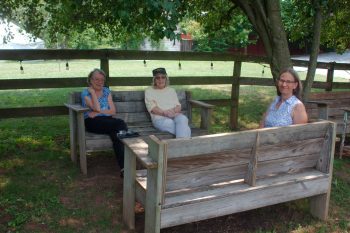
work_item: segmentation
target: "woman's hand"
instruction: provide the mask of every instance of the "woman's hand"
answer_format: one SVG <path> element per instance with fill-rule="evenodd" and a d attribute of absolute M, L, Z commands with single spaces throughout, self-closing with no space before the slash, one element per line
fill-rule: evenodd
<path fill-rule="evenodd" d="M 96 93 L 94 89 L 90 86 L 88 89 L 88 91 L 91 95 L 95 95 Z"/>
<path fill-rule="evenodd" d="M 172 118 L 176 117 L 179 113 L 177 111 L 176 107 L 169 109 L 164 111 L 164 116 L 171 118 Z"/>
<path fill-rule="evenodd" d="M 94 118 L 100 113 L 93 111 L 92 111 L 88 113 L 89 118 Z"/>

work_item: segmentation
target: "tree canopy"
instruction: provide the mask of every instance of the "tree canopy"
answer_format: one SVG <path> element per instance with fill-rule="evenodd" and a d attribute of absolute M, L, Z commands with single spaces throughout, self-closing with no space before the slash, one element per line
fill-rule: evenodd
<path fill-rule="evenodd" d="M 59 38 L 69 40 L 69 37 L 78 37 L 88 32 L 92 37 L 107 38 L 114 43 L 123 43 L 127 47 L 129 41 L 142 39 L 147 36 L 154 40 L 167 37 L 173 40 L 179 36 L 178 25 L 185 20 L 189 22 L 193 20 L 200 23 L 202 28 L 200 32 L 207 38 L 208 42 L 221 43 L 222 47 L 238 44 L 244 44 L 243 38 L 253 29 L 264 43 L 265 50 L 270 62 L 271 69 L 274 79 L 278 76 L 279 71 L 283 68 L 291 66 L 290 55 L 288 47 L 288 40 L 312 42 L 314 49 L 312 59 L 317 59 L 319 43 L 335 48 L 340 52 L 344 51 L 350 44 L 350 32 L 348 23 L 350 8 L 347 0 L 271 0 L 267 1 L 259 0 L 135 0 L 131 1 L 119 0 L 78 0 L 74 1 L 62 0 L 1 0 L 0 5 L 0 17 L 20 24 L 25 30 L 55 43 Z M 184 28 L 188 30 L 191 25 L 187 24 Z M 211 49 L 215 44 L 207 44 Z M 319 23 L 319 27 L 315 27 L 315 22 Z"/>

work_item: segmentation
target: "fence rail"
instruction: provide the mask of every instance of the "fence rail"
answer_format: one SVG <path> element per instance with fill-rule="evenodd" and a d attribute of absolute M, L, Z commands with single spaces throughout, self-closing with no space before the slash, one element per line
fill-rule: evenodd
<path fill-rule="evenodd" d="M 149 85 L 149 77 L 109 77 L 109 60 L 168 60 L 191 61 L 234 61 L 233 75 L 229 76 L 220 76 L 172 77 L 172 85 L 201 85 L 224 84 L 232 85 L 231 99 L 223 100 L 205 100 L 220 106 L 229 105 L 231 109 L 230 123 L 232 128 L 237 128 L 238 114 L 239 86 L 242 85 L 275 86 L 272 79 L 254 77 L 241 77 L 241 66 L 242 62 L 261 63 L 269 64 L 269 60 L 265 57 L 246 55 L 240 55 L 229 53 L 189 52 L 146 51 L 129 51 L 108 49 L 94 50 L 74 50 L 70 49 L 56 50 L 47 49 L 49 50 L 0 50 L 0 60 L 18 61 L 37 60 L 73 60 L 77 59 L 100 60 L 100 67 L 106 72 L 108 85 L 113 86 L 145 86 Z M 0 79 L 0 90 L 21 89 L 54 88 L 82 87 L 86 86 L 86 77 L 74 77 L 70 78 L 55 78 L 11 79 Z M 64 106 L 46 106 L 44 107 L 6 108 L 0 109 L 0 118 L 6 118 L 30 116 L 64 115 L 68 113 Z M 329 91 L 333 89 L 350 89 L 350 83 L 346 82 L 337 83 L 333 82 L 334 70 L 350 70 L 350 64 L 330 62 L 317 62 L 317 68 L 322 68 L 328 70 L 326 82 L 313 82 L 313 88 L 320 88 Z M 292 59 L 293 66 L 307 67 L 309 61 Z"/>

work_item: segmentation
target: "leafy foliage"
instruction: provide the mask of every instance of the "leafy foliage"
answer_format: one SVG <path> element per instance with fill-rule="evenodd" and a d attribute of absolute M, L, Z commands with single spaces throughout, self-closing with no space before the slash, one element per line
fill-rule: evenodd
<path fill-rule="evenodd" d="M 350 7 L 347 0 L 333 0 L 327 1 L 323 0 L 319 0 L 323 17 L 323 22 L 321 36 L 321 45 L 331 48 L 335 48 L 340 53 L 345 51 L 350 46 L 350 27 L 347 20 L 350 18 Z M 301 46 L 306 46 L 311 43 L 311 41 L 313 30 L 313 19 L 315 12 L 312 1 L 298 0 L 287 0 L 281 2 L 282 6 L 282 14 L 284 25 L 288 34 L 290 41 L 298 41 Z"/>

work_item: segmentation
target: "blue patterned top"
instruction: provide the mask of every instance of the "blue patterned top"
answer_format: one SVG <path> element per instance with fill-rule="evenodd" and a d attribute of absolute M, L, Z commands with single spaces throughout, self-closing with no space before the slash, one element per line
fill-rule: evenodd
<path fill-rule="evenodd" d="M 98 98 L 98 99 L 100 106 L 101 110 L 109 110 L 110 108 L 108 102 L 108 97 L 111 92 L 110 91 L 107 87 L 104 87 L 103 90 L 102 96 Z M 83 107 L 88 107 L 86 104 L 85 100 L 85 96 L 88 96 L 91 100 L 91 95 L 88 90 L 89 89 L 84 89 L 81 94 L 82 104 Z M 84 119 L 88 118 L 88 114 L 92 111 L 87 111 L 89 112 L 84 112 Z M 110 114 L 99 113 L 97 116 L 110 116 Z"/>
<path fill-rule="evenodd" d="M 265 127 L 272 127 L 285 126 L 292 125 L 293 123 L 292 115 L 294 107 L 301 102 L 297 97 L 293 95 L 281 104 L 277 110 L 276 106 L 279 101 L 280 101 L 281 97 L 277 96 L 271 104 L 268 109 L 264 124 Z"/>

